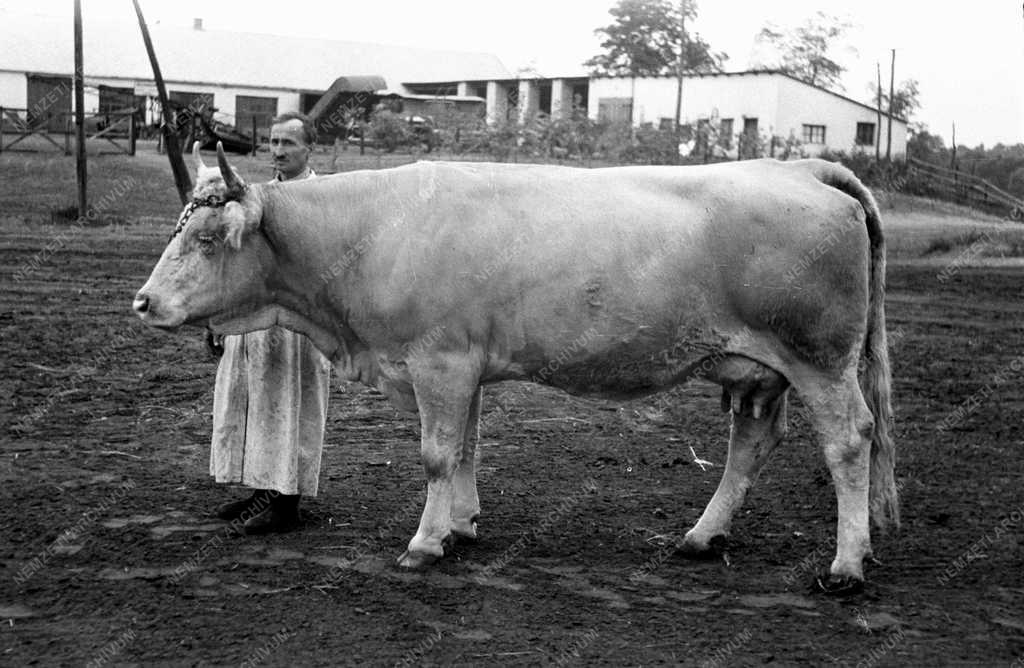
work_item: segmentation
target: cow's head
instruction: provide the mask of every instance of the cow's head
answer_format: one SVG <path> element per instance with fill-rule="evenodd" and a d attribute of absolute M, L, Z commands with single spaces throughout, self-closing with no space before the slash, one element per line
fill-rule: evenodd
<path fill-rule="evenodd" d="M 227 333 L 261 328 L 252 324 L 271 301 L 267 283 L 272 273 L 273 255 L 267 239 L 257 232 L 262 216 L 262 198 L 259 186 L 249 187 L 228 163 L 221 145 L 217 145 L 218 168 L 208 168 L 203 163 L 197 142 L 193 147 L 197 178 L 192 200 L 182 211 L 168 244 L 147 282 L 134 298 L 133 309 L 147 325 L 171 330 L 182 325 L 206 326 Z"/>

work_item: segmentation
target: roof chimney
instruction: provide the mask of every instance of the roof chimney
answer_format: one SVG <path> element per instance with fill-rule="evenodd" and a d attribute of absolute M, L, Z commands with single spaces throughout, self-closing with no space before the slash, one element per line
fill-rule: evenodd
<path fill-rule="evenodd" d="M 203 18 L 193 18 L 193 26 L 194 30 L 203 31 Z"/>

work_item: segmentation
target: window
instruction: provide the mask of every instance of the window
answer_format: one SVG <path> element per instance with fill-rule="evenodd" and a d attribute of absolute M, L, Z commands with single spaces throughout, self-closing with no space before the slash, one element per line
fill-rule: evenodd
<path fill-rule="evenodd" d="M 825 144 L 825 125 L 815 125 L 803 124 L 802 142 L 806 144 Z"/>
<path fill-rule="evenodd" d="M 748 135 L 756 136 L 758 133 L 758 118 L 744 118 L 743 134 Z"/>
<path fill-rule="evenodd" d="M 733 118 L 721 118 L 719 124 L 719 145 L 726 149 L 731 149 L 733 130 Z"/>
<path fill-rule="evenodd" d="M 856 137 L 855 141 L 856 145 L 861 146 L 867 145 L 868 146 L 874 145 L 875 141 L 875 123 L 868 123 L 858 122 L 856 125 Z"/>
<path fill-rule="evenodd" d="M 254 127 L 261 130 L 265 129 L 269 131 L 272 119 L 277 115 L 278 98 L 274 97 L 267 97 L 236 95 L 235 126 L 239 131 L 249 135 Z"/>

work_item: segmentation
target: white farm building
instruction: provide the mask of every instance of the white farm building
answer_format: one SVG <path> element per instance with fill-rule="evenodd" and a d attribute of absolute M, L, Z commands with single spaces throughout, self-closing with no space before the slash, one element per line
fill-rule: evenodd
<path fill-rule="evenodd" d="M 427 114 L 438 104 L 478 114 L 491 122 L 524 120 L 539 112 L 558 118 L 581 113 L 597 120 L 629 122 L 636 126 L 672 127 L 676 114 L 678 83 L 675 77 L 594 77 L 514 78 L 495 55 L 247 33 L 204 30 L 198 18 L 192 28 L 149 26 L 171 101 L 185 105 L 200 97 L 218 110 L 221 119 L 243 131 L 267 124 L 273 115 L 290 110 L 310 111 L 325 92 L 345 94 L 344 82 L 374 82 L 372 95 L 404 98 L 408 112 Z M 822 150 L 874 152 L 877 141 L 884 155 L 890 131 L 890 119 L 870 106 L 772 70 L 686 76 L 683 81 L 680 121 L 688 126 L 713 128 L 717 150 L 735 157 L 744 136 L 768 137 L 772 146 L 796 141 L 805 155 L 818 155 Z M 66 127 L 72 99 L 73 44 L 70 21 L 0 10 L 0 108 L 5 108 L 8 124 L 12 113 L 60 132 Z M 131 107 L 138 109 L 143 122 L 152 123 L 159 117 L 155 86 L 137 22 L 88 19 L 84 21 L 85 111 L 100 113 Z M 906 153 L 907 121 L 891 119 L 891 152 L 895 157 Z M 356 96 L 369 92 L 352 89 L 347 93 Z"/>
<path fill-rule="evenodd" d="M 308 112 L 340 76 L 386 82 L 382 93 L 413 94 L 401 85 L 404 81 L 507 78 L 509 73 L 496 55 L 250 33 L 205 30 L 199 18 L 191 28 L 149 25 L 154 46 L 170 100 L 186 105 L 200 96 L 217 108 L 219 117 L 243 130 L 254 121 L 263 125 L 275 114 L 291 110 Z M 32 117 L 51 117 L 55 132 L 62 129 L 66 121 L 59 117 L 72 109 L 73 33 L 70 20 L 0 10 L 0 108 L 27 110 Z M 85 101 L 86 112 L 104 112 L 129 106 L 144 106 L 146 123 L 158 118 L 154 78 L 137 21 L 89 20 L 87 7 L 83 22 Z M 483 106 L 483 99 L 468 100 Z M 131 4 L 125 4 L 130 20 Z"/>
<path fill-rule="evenodd" d="M 735 157 L 741 136 L 753 134 L 783 144 L 792 138 L 798 142 L 806 155 L 819 155 L 823 150 L 873 153 L 879 140 L 882 154 L 887 150 L 889 116 L 867 105 L 777 71 L 749 71 L 685 76 L 683 80 L 680 122 L 697 127 L 705 123 L 713 126 L 725 153 Z M 488 118 L 525 118 L 540 111 L 558 119 L 575 110 L 594 119 L 666 128 L 674 126 L 679 82 L 676 77 L 612 77 L 566 78 L 412 83 L 417 91 L 485 96 Z M 907 120 L 893 117 L 891 154 L 898 157 L 906 153 Z"/>
<path fill-rule="evenodd" d="M 880 125 L 877 109 L 820 87 L 810 85 L 785 73 L 769 71 L 743 72 L 688 76 L 684 78 L 680 119 L 687 124 L 714 123 L 724 145 L 726 138 L 748 133 L 764 134 L 782 141 L 796 139 L 806 154 L 814 156 L 826 149 L 847 152 L 874 151 L 876 141 L 880 140 L 882 155 L 886 150 L 889 117 L 882 113 Z M 630 99 L 635 99 L 631 119 L 634 124 L 651 123 L 663 126 L 674 121 L 677 99 L 678 81 L 673 77 L 632 79 L 626 78 L 591 80 L 588 112 L 593 118 L 620 113 Z M 904 155 L 906 151 L 907 121 L 895 117 L 892 121 L 892 156 Z M 726 146 L 727 151 L 736 150 L 732 142 Z M 635 88 L 635 98 L 630 95 Z"/>

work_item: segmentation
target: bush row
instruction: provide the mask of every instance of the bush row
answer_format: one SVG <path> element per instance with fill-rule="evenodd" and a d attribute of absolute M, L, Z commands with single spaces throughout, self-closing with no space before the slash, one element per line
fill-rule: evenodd
<path fill-rule="evenodd" d="M 424 133 L 416 131 L 416 127 L 387 112 L 374 114 L 361 130 L 365 136 L 374 138 L 374 147 L 389 151 L 405 146 L 414 150 L 440 150 L 456 155 L 477 154 L 499 161 L 562 161 L 588 163 L 663 165 L 757 158 L 771 156 L 787 159 L 803 156 L 800 141 L 790 138 L 743 134 L 723 137 L 714 125 L 682 126 L 679 131 L 656 128 L 649 124 L 634 128 L 625 123 L 599 122 L 581 115 L 574 118 L 553 119 L 541 113 L 525 123 L 514 121 L 490 124 L 477 117 L 453 112 L 435 118 L 435 129 L 427 143 Z"/>

